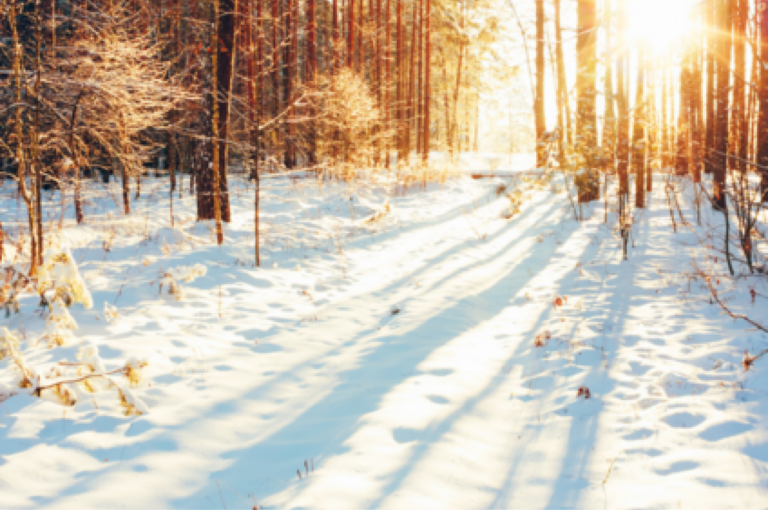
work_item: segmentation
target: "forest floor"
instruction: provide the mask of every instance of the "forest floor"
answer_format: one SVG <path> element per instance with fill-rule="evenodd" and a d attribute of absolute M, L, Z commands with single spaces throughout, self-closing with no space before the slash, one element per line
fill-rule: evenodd
<path fill-rule="evenodd" d="M 148 356 L 145 380 L 135 393 L 151 408 L 147 415 L 125 417 L 114 392 L 97 393 L 71 407 L 18 393 L 0 405 L 0 508 L 252 508 L 436 508 L 764 508 L 768 497 L 768 361 L 761 360 L 747 373 L 741 366 L 743 352 L 768 348 L 768 337 L 721 313 L 691 265 L 725 272 L 700 240 L 720 228 L 709 207 L 702 207 L 702 227 L 678 224 L 674 233 L 663 190 L 651 192 L 647 210 L 636 212 L 629 260 L 623 262 L 614 211 L 605 224 L 602 201 L 585 207 L 585 221 L 575 221 L 566 193 L 554 186 L 526 191 L 520 212 L 510 220 L 501 218 L 510 203 L 495 194 L 499 179 L 451 178 L 441 184 L 403 186 L 383 178 L 354 183 L 282 178 L 264 181 L 262 268 L 253 267 L 253 188 L 237 180 L 232 183 L 233 222 L 226 227 L 224 247 L 214 245 L 211 224 L 194 223 L 195 198 L 174 199 L 175 224 L 170 226 L 167 183 L 148 178 L 130 216 L 118 213 L 119 188 L 92 187 L 86 209 L 87 225 L 74 227 L 69 205 L 60 231 L 58 214 L 45 220 L 55 242 L 69 245 L 97 304 L 91 311 L 73 305 L 78 343 L 50 349 L 35 345 L 45 326 L 32 294 L 22 300 L 22 313 L 0 320 L 0 326 L 24 332 L 22 351 L 28 364 L 42 368 L 74 358 L 80 341 L 93 341 L 109 370 L 131 356 Z M 208 274 L 185 286 L 183 300 L 158 294 L 158 280 L 167 269 L 204 263 Z M 751 304 L 746 285 L 766 286 L 765 278 L 731 283 L 731 304 L 758 320 L 766 317 L 765 300 Z M 0 190 L 0 215 L 9 234 L 25 213 L 8 184 Z M 696 225 L 688 187 L 681 183 L 681 213 Z M 11 383 L 16 376 L 11 362 L 0 359 L 0 382 Z M 116 304 L 118 317 L 107 322 L 102 303 Z M 591 398 L 577 397 L 579 387 L 588 387 Z M 52 193 L 50 211 L 60 198 Z"/>

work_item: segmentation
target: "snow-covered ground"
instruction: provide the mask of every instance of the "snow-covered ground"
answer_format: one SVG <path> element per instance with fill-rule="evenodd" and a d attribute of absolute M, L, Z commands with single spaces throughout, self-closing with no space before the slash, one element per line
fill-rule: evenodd
<path fill-rule="evenodd" d="M 629 259 L 623 262 L 613 214 L 605 224 L 602 202 L 587 207 L 585 222 L 574 221 L 566 195 L 553 187 L 526 190 L 522 210 L 509 221 L 501 218 L 509 202 L 495 194 L 499 179 L 452 178 L 441 184 L 401 186 L 384 178 L 353 183 L 280 178 L 264 181 L 262 268 L 253 267 L 253 190 L 240 181 L 233 184 L 233 218 L 224 247 L 215 246 L 210 224 L 194 224 L 194 197 L 174 199 L 175 227 L 170 226 L 166 184 L 148 179 L 130 217 L 118 213 L 119 191 L 95 187 L 86 210 L 89 224 L 75 228 L 68 217 L 57 240 L 69 244 L 96 304 L 92 311 L 73 305 L 77 342 L 50 350 L 35 344 L 45 328 L 33 295 L 22 299 L 22 313 L 0 323 L 23 334 L 22 353 L 29 364 L 43 370 L 63 360 L 73 361 L 82 341 L 95 343 L 108 371 L 133 356 L 149 358 L 144 381 L 135 392 L 150 408 L 149 414 L 126 417 L 114 392 L 95 393 L 71 408 L 20 393 L 0 405 L 0 508 L 115 508 L 322 508 L 763 508 L 768 500 L 768 360 L 745 373 L 740 364 L 744 349 L 754 352 L 768 346 L 767 336 L 722 314 L 700 281 L 692 278 L 691 261 L 719 267 L 698 241 L 708 229 L 680 226 L 675 235 L 662 191 L 652 193 L 648 210 L 637 213 Z M 184 285 L 183 300 L 157 294 L 160 277 L 170 269 L 199 263 L 207 266 L 207 275 Z M 0 204 L 3 225 L 9 231 L 25 213 L 6 184 Z M 753 305 L 741 298 L 732 302 L 758 320 L 766 318 L 764 300 Z M 9 383 L 17 376 L 8 359 L 0 361 L 0 382 Z M 57 230 L 59 209 L 52 206 L 45 225 Z M 117 316 L 109 322 L 102 312 L 104 302 L 117 306 Z M 765 294 L 765 277 L 748 281 Z M 683 200 L 682 212 L 693 222 L 691 203 Z M 588 387 L 591 398 L 577 397 L 579 387 Z M 705 224 L 718 216 L 703 208 Z"/>
<path fill-rule="evenodd" d="M 518 153 L 466 152 L 461 154 L 458 167 L 462 173 L 477 176 L 510 176 L 533 171 L 536 167 L 536 155 L 531 153 Z M 444 162 L 450 161 L 449 155 L 444 152 L 434 151 L 431 155 L 431 161 Z"/>

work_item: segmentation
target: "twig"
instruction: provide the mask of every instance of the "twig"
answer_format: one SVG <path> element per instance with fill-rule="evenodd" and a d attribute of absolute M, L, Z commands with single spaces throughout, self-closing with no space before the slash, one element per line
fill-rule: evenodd
<path fill-rule="evenodd" d="M 215 479 L 217 486 L 218 491 L 221 499 L 223 508 L 226 510 L 226 506 L 224 500 L 223 495 L 220 488 L 218 480 Z"/>
<path fill-rule="evenodd" d="M 727 306 L 719 297 L 717 291 L 711 283 L 711 278 L 707 277 L 702 270 L 696 267 L 696 270 L 699 275 L 704 278 L 712 296 L 724 312 L 725 312 L 734 319 L 740 319 L 745 321 L 762 331 L 768 333 L 768 329 L 761 324 L 751 319 L 747 316 L 742 314 L 737 314 L 731 311 Z M 766 349 L 760 356 L 768 352 Z"/>
<path fill-rule="evenodd" d="M 735 156 L 718 151 L 714 149 L 709 149 L 709 151 L 729 158 L 737 160 L 744 163 L 755 167 L 763 171 L 768 171 L 768 167 L 761 165 L 755 163 L 751 161 Z"/>
<path fill-rule="evenodd" d="M 474 232 L 475 233 L 479 240 L 484 241 L 486 236 L 486 235 L 481 236 L 479 232 L 475 228 L 472 224 L 463 208 L 462 207 L 462 212 L 470 227 Z"/>
<path fill-rule="evenodd" d="M 64 384 L 70 384 L 80 382 L 88 379 L 97 377 L 101 377 L 114 374 L 121 372 L 125 373 L 125 366 L 108 372 L 102 373 L 95 373 L 84 376 L 76 379 L 60 381 L 44 386 L 37 387 L 35 391 L 38 395 L 44 390 L 50 389 L 57 386 Z"/>
<path fill-rule="evenodd" d="M 624 450 L 623 450 L 619 452 L 619 453 L 613 460 L 610 465 L 607 473 L 601 485 L 605 485 L 608 480 L 609 477 L 616 462 L 622 453 L 624 453 Z"/>

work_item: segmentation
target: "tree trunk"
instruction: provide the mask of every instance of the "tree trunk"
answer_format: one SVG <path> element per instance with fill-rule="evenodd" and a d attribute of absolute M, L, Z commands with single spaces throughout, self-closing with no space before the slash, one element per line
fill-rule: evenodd
<path fill-rule="evenodd" d="M 465 48 L 464 39 L 462 38 L 459 43 L 459 54 L 457 68 L 457 75 L 453 98 L 453 117 L 449 128 L 448 129 L 451 142 L 450 148 L 451 154 L 451 158 L 453 161 L 453 152 L 455 147 L 460 158 L 461 147 L 458 117 L 458 104 L 461 87 L 462 73 L 463 69 Z M 465 1 L 462 1 L 462 5 L 461 16 L 459 22 L 462 33 L 464 28 L 465 12 Z"/>
<path fill-rule="evenodd" d="M 257 55 L 257 89 L 259 92 L 257 96 L 258 102 L 258 111 L 257 122 L 266 108 L 266 91 L 264 71 L 264 60 L 265 62 L 264 52 L 265 26 L 263 20 L 262 5 L 265 0 L 254 0 L 256 4 L 256 18 L 255 22 Z"/>
<path fill-rule="evenodd" d="M 572 137 L 570 117 L 570 111 L 567 88 L 567 77 L 565 67 L 561 21 L 561 0 L 554 0 L 555 19 L 554 17 L 556 46 L 555 51 L 557 75 L 557 94 L 560 100 L 560 105 L 559 109 L 564 119 L 564 123 L 560 126 L 563 131 L 563 141 L 568 144 L 572 143 Z"/>
<path fill-rule="evenodd" d="M 625 86 L 626 71 L 629 67 L 629 57 L 627 45 L 622 44 L 618 65 L 617 75 L 618 115 L 619 113 L 617 148 L 617 170 L 619 178 L 620 209 L 623 215 L 623 205 L 629 192 L 628 168 L 629 162 L 629 130 L 630 126 L 628 106 L 628 98 Z M 619 27 L 620 41 L 624 43 L 627 39 L 626 31 L 627 21 L 627 13 L 626 0 L 619 0 Z"/>
<path fill-rule="evenodd" d="M 315 0 L 307 0 L 307 60 L 307 81 L 314 86 L 317 70 L 316 23 Z M 310 119 L 308 129 L 309 146 L 308 150 L 309 162 L 310 167 L 317 165 L 316 148 L 316 124 L 314 119 L 316 114 L 314 106 L 314 100 L 310 101 L 309 115 Z"/>
<path fill-rule="evenodd" d="M 259 124 L 260 114 L 257 80 L 254 63 L 257 51 L 254 47 L 252 8 L 250 4 L 251 0 L 245 0 L 244 8 L 248 21 L 245 35 L 247 44 L 242 47 L 248 48 L 248 76 L 249 106 L 250 136 L 252 159 L 253 166 L 251 175 L 254 181 L 255 188 L 254 193 L 254 228 L 255 240 L 254 245 L 256 266 L 260 268 L 260 153 L 260 128 Z M 253 0 L 258 4 L 262 0 Z M 257 26 L 257 38 L 258 36 L 258 24 Z M 260 41 L 258 45 L 260 51 Z"/>
<path fill-rule="evenodd" d="M 390 9 L 391 0 L 386 0 L 385 15 L 385 44 L 384 51 L 385 59 L 384 78 L 385 96 L 384 100 L 385 114 L 385 130 L 387 130 L 387 135 L 384 142 L 385 166 L 388 170 L 390 166 L 391 137 L 389 131 L 391 128 L 391 105 L 390 101 L 391 85 L 390 63 L 391 57 L 390 42 L 391 44 L 390 22 L 391 14 Z"/>
<path fill-rule="evenodd" d="M 219 103 L 217 96 L 219 89 L 219 81 L 218 76 L 220 49 L 219 44 L 220 14 L 220 9 L 219 0 L 214 0 L 213 11 L 213 15 L 214 19 L 211 44 L 212 64 L 212 106 L 213 110 L 212 119 L 212 144 L 213 150 L 211 171 L 212 170 L 212 185 L 213 208 L 215 223 L 215 231 L 217 243 L 219 245 L 223 244 L 222 215 L 221 213 L 220 176 L 219 169 L 220 161 L 220 151 L 221 145 L 219 141 L 220 118 Z"/>
<path fill-rule="evenodd" d="M 430 115 L 431 93 L 431 14 L 431 0 L 426 0 L 426 16 L 425 39 L 426 48 L 425 49 L 425 81 L 424 92 L 425 96 L 424 105 L 424 136 L 424 146 L 423 159 L 425 163 L 429 161 L 430 143 Z"/>
<path fill-rule="evenodd" d="M 280 27 L 282 24 L 282 0 L 272 0 L 272 14 L 271 18 L 272 26 L 272 94 L 273 106 L 272 113 L 273 117 L 279 116 L 282 108 L 281 103 L 280 71 L 281 67 L 280 48 L 279 41 Z M 273 143 L 275 150 L 279 151 L 281 143 L 281 129 L 273 129 L 274 136 Z"/>
<path fill-rule="evenodd" d="M 383 72 L 383 46 L 382 39 L 383 41 L 382 18 L 382 0 L 376 0 L 375 25 L 375 30 L 373 39 L 374 45 L 375 82 L 374 84 L 380 115 L 385 116 L 385 107 L 383 101 L 384 97 Z M 377 138 L 375 142 L 376 151 L 375 160 L 376 165 L 379 166 L 382 157 L 386 151 L 386 143 L 380 138 L 381 126 L 377 126 L 376 129 Z"/>
<path fill-rule="evenodd" d="M 715 55 L 717 51 L 717 39 L 718 39 L 716 22 L 717 20 L 717 7 L 711 6 L 706 9 L 707 44 L 706 65 L 706 76 L 707 76 L 705 97 L 706 101 L 706 122 L 704 156 L 709 163 L 705 163 L 705 173 L 710 174 L 713 172 L 712 162 L 714 155 L 711 151 L 714 149 L 715 129 L 715 83 L 716 79 L 715 70 Z"/>
<path fill-rule="evenodd" d="M 290 169 L 295 167 L 295 146 L 293 132 L 295 124 L 293 123 L 294 109 L 290 106 L 293 101 L 293 79 L 295 70 L 293 52 L 294 41 L 293 32 L 293 26 L 297 21 L 295 18 L 294 7 L 296 0 L 287 0 L 286 14 L 283 17 L 284 22 L 283 27 L 283 64 L 282 68 L 283 80 L 283 102 L 288 111 L 286 117 L 288 121 L 288 131 L 285 137 L 284 160 L 284 164 L 286 168 Z"/>
<path fill-rule="evenodd" d="M 647 141 L 646 148 L 647 156 L 646 160 L 653 159 L 656 154 L 653 149 L 658 145 L 658 129 L 655 127 L 658 123 L 658 116 L 656 100 L 657 82 L 657 78 L 658 74 L 654 72 L 647 72 L 646 75 L 648 80 L 649 100 L 649 104 L 646 113 L 648 121 L 646 132 Z M 653 188 L 653 165 L 646 164 L 646 194 L 652 192 Z"/>
<path fill-rule="evenodd" d="M 42 58 L 43 28 L 41 20 L 40 6 L 36 4 L 35 9 L 36 49 L 36 75 L 34 89 L 35 106 L 33 132 L 29 134 L 32 141 L 32 160 L 35 181 L 34 206 L 36 208 L 37 230 L 38 264 L 42 265 L 45 248 L 43 236 L 42 209 L 42 184 L 43 164 L 39 149 L 39 144 L 41 136 L 40 101 L 40 87 L 42 76 Z M 65 194 L 64 175 L 59 186 L 63 203 Z"/>
<path fill-rule="evenodd" d="M 355 39 L 356 31 L 354 27 L 355 13 L 354 7 L 355 5 L 355 0 L 348 0 L 348 11 L 347 15 L 348 29 L 347 38 L 348 36 L 347 49 L 347 65 L 351 70 L 354 64 L 355 44 Z"/>
<path fill-rule="evenodd" d="M 768 162 L 768 70 L 764 64 L 760 68 L 759 92 L 758 96 L 759 108 L 757 127 L 757 163 L 764 168 L 760 168 L 761 180 L 760 186 L 761 194 L 762 203 L 768 203 Z M 759 12 L 760 22 L 759 28 L 760 32 L 761 58 L 765 59 L 768 55 L 768 9 L 764 9 L 763 11 Z"/>
<path fill-rule="evenodd" d="M 125 163 L 120 162 L 121 171 L 122 191 L 124 214 L 130 214 L 131 210 L 130 208 L 129 183 L 129 177 L 125 167 Z"/>
<path fill-rule="evenodd" d="M 200 198 L 197 217 L 201 220 L 231 221 L 227 176 L 230 99 L 232 91 L 233 75 L 232 71 L 236 50 L 234 38 L 236 14 L 236 0 L 214 0 L 214 22 L 215 32 L 210 36 L 216 44 L 210 48 L 212 52 L 212 95 L 211 104 L 213 115 L 212 141 L 209 147 L 212 152 L 210 165 L 201 164 L 198 185 Z"/>
<path fill-rule="evenodd" d="M 634 126 L 633 133 L 633 164 L 636 176 L 635 181 L 635 207 L 640 208 L 645 208 L 645 183 L 646 161 L 646 136 L 645 127 L 648 116 L 648 106 L 646 103 L 644 95 L 645 69 L 644 48 L 641 43 L 638 50 L 638 69 L 636 93 Z"/>
<path fill-rule="evenodd" d="M 395 113 L 395 134 L 397 150 L 397 162 L 399 167 L 402 163 L 404 156 L 403 131 L 402 127 L 403 117 L 404 85 L 403 58 L 404 54 L 403 41 L 403 28 L 402 24 L 403 16 L 403 11 L 402 0 L 397 0 L 396 39 L 396 61 L 395 65 L 397 86 L 396 90 Z"/>
<path fill-rule="evenodd" d="M 415 118 L 414 122 L 415 126 L 416 150 L 417 159 L 422 155 L 422 140 L 423 128 L 422 124 L 423 118 L 423 101 L 424 97 L 423 92 L 423 26 L 424 0 L 418 0 L 418 24 L 414 28 L 416 29 L 417 45 L 416 49 L 417 59 L 417 84 L 415 87 L 416 92 L 414 100 L 416 104 L 415 109 Z"/>
<path fill-rule="evenodd" d="M 703 41 L 700 30 L 697 30 L 692 58 L 693 64 L 691 80 L 691 89 L 689 98 L 690 102 L 691 148 L 691 167 L 694 183 L 701 183 L 702 117 L 702 65 L 703 50 Z M 696 12 L 696 19 L 703 23 L 703 11 L 700 7 Z"/>
<path fill-rule="evenodd" d="M 354 20 L 353 27 L 355 34 L 356 41 L 355 44 L 356 49 L 355 58 L 355 72 L 364 74 L 363 62 L 364 58 L 363 31 L 364 17 L 363 0 L 358 0 L 359 2 L 356 15 L 358 20 Z"/>
<path fill-rule="evenodd" d="M 412 8 L 411 42 L 410 49 L 409 78 L 407 109 L 407 123 L 405 139 L 405 157 L 410 162 L 412 127 L 415 115 L 414 114 L 415 82 L 416 63 L 417 33 L 417 8 L 415 2 Z"/>
<path fill-rule="evenodd" d="M 220 14 L 219 29 L 219 54 L 217 70 L 218 75 L 219 125 L 219 179 L 221 196 L 220 200 L 222 221 L 231 223 L 231 213 L 228 186 L 229 137 L 231 100 L 233 89 L 234 77 L 233 70 L 235 62 L 237 48 L 234 36 L 237 31 L 237 0 L 220 0 L 222 10 Z"/>
<path fill-rule="evenodd" d="M 536 7 L 536 82 L 534 104 L 534 111 L 535 131 L 537 147 L 537 167 L 541 168 L 546 164 L 545 157 L 544 145 L 541 138 L 546 130 L 545 105 L 545 53 L 544 40 L 545 36 L 544 29 L 544 0 L 535 0 Z"/>
<path fill-rule="evenodd" d="M 602 135 L 602 147 L 615 147 L 616 125 L 615 97 L 612 80 L 613 70 L 611 63 L 612 55 L 610 51 L 605 51 L 604 92 L 604 125 Z M 609 20 L 605 26 L 606 48 L 611 48 L 611 25 Z M 606 0 L 605 10 L 610 11 L 610 0 Z"/>
<path fill-rule="evenodd" d="M 714 172 L 714 183 L 713 192 L 716 209 L 725 212 L 727 208 L 726 191 L 726 173 L 728 162 L 727 156 L 728 152 L 729 102 L 729 83 L 731 63 L 731 0 L 720 0 L 718 25 L 720 29 L 718 40 L 717 83 L 716 93 L 717 105 L 717 111 L 715 131 L 715 151 L 711 159 L 715 163 Z"/>
<path fill-rule="evenodd" d="M 578 28 L 577 51 L 577 65 L 578 69 L 576 86 L 577 92 L 577 104 L 578 130 L 583 140 L 588 140 L 596 135 L 596 76 L 597 50 L 595 29 L 596 5 L 595 0 L 578 0 Z"/>
<path fill-rule="evenodd" d="M 732 0 L 734 9 L 733 44 L 734 71 L 733 90 L 733 109 L 730 132 L 732 152 L 740 159 L 745 159 L 746 155 L 748 136 L 746 129 L 745 94 L 744 80 L 746 76 L 745 71 L 745 59 L 746 29 L 749 9 L 747 0 Z M 746 164 L 738 159 L 733 161 L 733 166 L 737 168 L 742 172 L 746 172 Z"/>
<path fill-rule="evenodd" d="M 677 148 L 675 162 L 675 174 L 679 176 L 687 176 L 689 172 L 689 142 L 690 104 L 691 84 L 690 53 L 683 57 L 683 62 L 681 66 L 679 90 L 679 98 L 680 103 L 677 127 Z"/>
<path fill-rule="evenodd" d="M 479 149 L 479 125 L 480 121 L 479 116 L 479 93 L 476 89 L 475 94 L 475 113 L 474 122 L 474 136 L 473 151 L 478 153 Z"/>

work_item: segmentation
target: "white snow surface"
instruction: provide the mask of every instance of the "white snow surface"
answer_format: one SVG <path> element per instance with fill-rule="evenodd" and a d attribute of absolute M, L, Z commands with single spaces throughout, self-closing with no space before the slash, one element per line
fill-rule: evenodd
<path fill-rule="evenodd" d="M 194 223 L 195 197 L 174 198 L 175 223 L 170 225 L 167 183 L 146 178 L 132 214 L 124 217 L 116 207 L 119 188 L 94 185 L 88 196 L 85 225 L 75 227 L 70 204 L 57 242 L 68 244 L 97 306 L 90 311 L 76 305 L 69 310 L 79 325 L 75 340 L 65 347 L 34 347 L 45 328 L 34 296 L 25 293 L 21 314 L 0 320 L 0 326 L 23 331 L 21 350 L 27 363 L 41 374 L 60 361 L 96 356 L 111 370 L 133 357 L 148 359 L 141 385 L 123 391 L 145 414 L 126 416 L 115 390 L 81 395 L 75 407 L 65 407 L 10 386 L 17 376 L 9 358 L 0 362 L 0 508 L 253 508 L 395 509 L 544 508 L 764 508 L 768 497 L 768 360 L 760 360 L 746 374 L 740 364 L 745 348 L 754 353 L 768 346 L 767 336 L 722 314 L 691 270 L 692 256 L 704 262 L 703 228 L 680 225 L 674 234 L 662 190 L 651 193 L 648 210 L 637 212 L 629 261 L 622 261 L 614 213 L 606 224 L 601 201 L 585 207 L 586 221 L 574 221 L 566 195 L 555 187 L 527 192 L 520 213 L 506 221 L 501 216 L 509 201 L 496 195 L 497 180 L 460 177 L 438 184 L 402 186 L 387 179 L 352 183 L 282 178 L 264 180 L 261 268 L 253 267 L 253 187 L 232 180 L 233 222 L 225 227 L 226 244 L 215 246 L 211 223 Z M 159 280 L 170 269 L 198 264 L 208 268 L 177 301 L 158 294 Z M 0 189 L 0 211 L 6 231 L 26 223 L 9 184 Z M 750 304 L 741 282 L 730 303 L 758 320 L 766 318 L 765 300 Z M 718 228 L 718 215 L 704 207 L 702 220 Z M 689 222 L 695 222 L 689 195 L 681 207 Z M 53 191 L 47 210 L 56 210 L 62 197 Z M 535 337 L 547 331 L 545 347 L 534 347 Z M 748 281 L 766 294 L 764 277 Z M 581 386 L 589 387 L 591 399 L 576 398 Z M 551 304 L 559 295 L 568 299 L 562 308 Z M 363 221 L 385 210 L 391 209 L 374 222 Z M 110 320 L 96 310 L 116 310 Z M 724 273 L 723 261 L 710 263 Z"/>
<path fill-rule="evenodd" d="M 462 173 L 474 176 L 512 176 L 537 171 L 536 158 L 535 153 L 505 153 L 483 152 L 465 152 L 460 155 L 458 169 Z M 450 161 L 450 155 L 444 152 L 434 151 L 430 155 L 432 161 L 443 162 Z"/>

